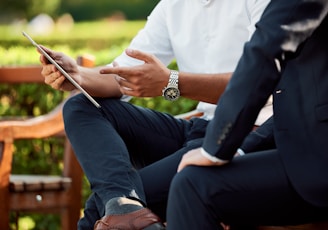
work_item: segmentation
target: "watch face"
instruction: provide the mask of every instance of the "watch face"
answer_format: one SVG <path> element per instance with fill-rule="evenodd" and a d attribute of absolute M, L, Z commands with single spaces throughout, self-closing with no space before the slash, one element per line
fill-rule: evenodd
<path fill-rule="evenodd" d="M 170 87 L 171 88 L 166 88 L 163 94 L 166 100 L 174 101 L 178 99 L 180 95 L 180 92 L 178 88 Z"/>

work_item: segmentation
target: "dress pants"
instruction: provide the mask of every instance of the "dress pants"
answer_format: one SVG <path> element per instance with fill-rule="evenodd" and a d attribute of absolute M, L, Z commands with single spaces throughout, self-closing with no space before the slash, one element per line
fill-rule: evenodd
<path fill-rule="evenodd" d="M 206 167 L 188 166 L 178 173 L 177 173 L 172 181 L 167 210 L 167 230 L 197 230 L 204 229 L 208 230 L 221 229 L 220 222 L 231 225 L 231 229 L 239 229 L 243 230 L 252 229 L 259 225 L 290 225 L 304 223 L 319 220 L 327 220 L 328 216 L 328 208 L 315 207 L 305 202 L 295 191 L 291 185 L 285 172 L 276 149 L 252 153 L 242 156 L 236 157 L 229 163 L 222 166 Z"/>
<path fill-rule="evenodd" d="M 175 174 L 182 155 L 191 149 L 201 146 L 206 127 L 208 122 L 199 118 L 195 118 L 188 121 L 181 119 L 177 119 L 167 114 L 136 106 L 118 99 L 96 99 L 100 104 L 102 108 L 98 109 L 81 93 L 67 100 L 63 110 L 65 129 L 79 162 L 91 186 L 92 193 L 85 206 L 84 216 L 79 223 L 79 229 L 91 229 L 96 221 L 103 216 L 105 211 L 104 207 L 107 201 L 115 197 L 126 197 L 138 200 L 153 211 L 165 220 L 166 206 L 170 182 Z"/>

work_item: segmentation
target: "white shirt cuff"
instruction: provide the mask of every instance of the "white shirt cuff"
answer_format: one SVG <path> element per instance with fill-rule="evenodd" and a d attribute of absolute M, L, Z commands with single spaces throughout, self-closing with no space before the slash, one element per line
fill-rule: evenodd
<path fill-rule="evenodd" d="M 239 155 L 240 156 L 246 155 L 245 154 L 245 152 L 241 149 L 239 148 L 238 147 L 237 152 Z"/>
<path fill-rule="evenodd" d="M 222 160 L 208 153 L 202 148 L 201 149 L 201 154 L 206 158 L 215 163 L 220 162 L 225 163 L 229 161 L 225 160 Z"/>

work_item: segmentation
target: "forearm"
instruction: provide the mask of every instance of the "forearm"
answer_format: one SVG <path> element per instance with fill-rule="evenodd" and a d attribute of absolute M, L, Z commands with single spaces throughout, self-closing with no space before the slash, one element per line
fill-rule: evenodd
<path fill-rule="evenodd" d="M 118 84 L 115 79 L 115 75 L 111 74 L 100 74 L 99 71 L 104 66 L 92 68 L 79 67 L 79 69 L 81 77 L 79 83 L 85 90 L 93 96 L 96 97 L 121 97 L 122 95 L 119 89 Z"/>
<path fill-rule="evenodd" d="M 158 59 L 153 55 L 136 50 L 127 49 L 126 54 L 131 57 L 140 60 L 144 62 L 144 64 L 133 66 L 123 66 L 105 67 L 101 68 L 101 73 L 105 75 L 112 74 L 120 75 L 118 82 L 122 93 L 129 96 L 140 97 L 152 97 L 161 96 L 163 89 L 168 85 L 170 74 L 170 70 Z M 181 96 L 191 99 L 216 104 L 219 98 L 223 92 L 232 74 L 233 73 L 211 74 L 191 73 L 179 71 L 178 85 Z"/>
<path fill-rule="evenodd" d="M 182 96 L 191 99 L 216 104 L 218 100 L 224 91 L 231 77 L 232 73 L 210 74 L 195 74 L 183 72 L 180 72 L 179 77 L 179 88 Z"/>

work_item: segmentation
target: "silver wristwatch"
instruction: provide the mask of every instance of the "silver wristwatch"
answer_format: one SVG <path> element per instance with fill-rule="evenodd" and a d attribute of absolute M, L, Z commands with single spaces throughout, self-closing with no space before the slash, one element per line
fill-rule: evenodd
<path fill-rule="evenodd" d="M 173 101 L 177 100 L 180 96 L 180 92 L 178 86 L 179 71 L 171 70 L 169 79 L 168 84 L 162 91 L 162 95 L 166 100 Z"/>

